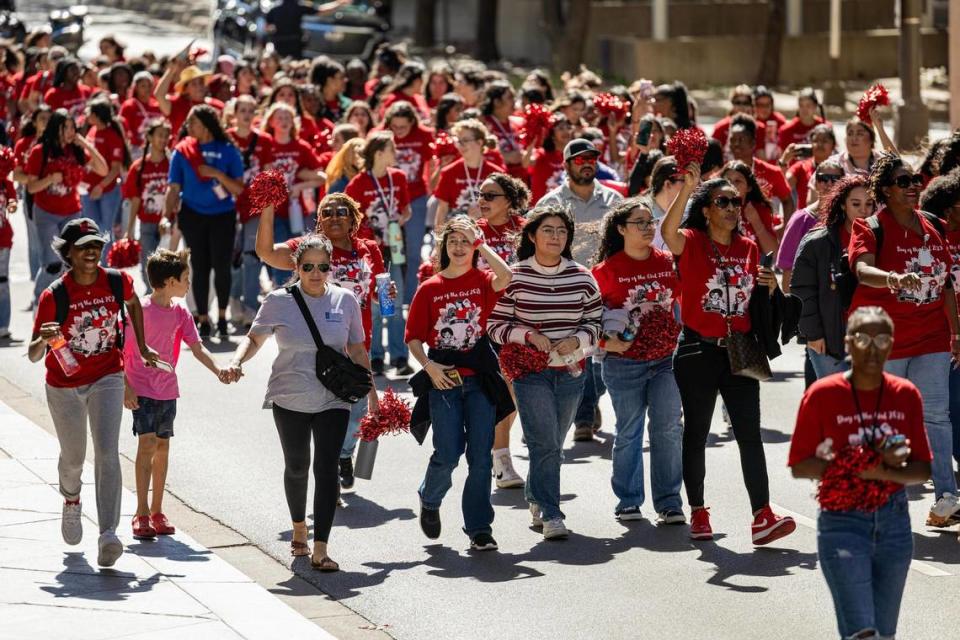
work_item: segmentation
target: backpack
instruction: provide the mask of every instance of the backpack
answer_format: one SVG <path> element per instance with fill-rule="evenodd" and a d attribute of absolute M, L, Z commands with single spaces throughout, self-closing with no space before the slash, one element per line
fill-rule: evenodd
<path fill-rule="evenodd" d="M 866 220 L 868 226 L 874 235 L 876 244 L 874 255 L 879 255 L 882 245 L 884 234 L 882 226 L 877 215 L 871 215 Z M 924 211 L 918 211 L 917 213 L 928 221 L 945 240 L 946 229 L 943 220 L 931 213 Z"/>
<path fill-rule="evenodd" d="M 119 314 L 115 346 L 119 349 L 123 350 L 126 318 L 124 295 L 124 284 L 122 275 L 119 270 L 107 268 L 106 272 L 109 286 L 119 308 Z M 70 303 L 67 289 L 62 277 L 51 284 L 49 288 L 54 298 L 56 309 L 55 321 L 62 326 L 67 318 Z"/>

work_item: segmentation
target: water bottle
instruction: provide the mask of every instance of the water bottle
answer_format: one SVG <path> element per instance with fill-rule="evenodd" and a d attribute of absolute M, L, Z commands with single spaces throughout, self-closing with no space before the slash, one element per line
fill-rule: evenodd
<path fill-rule="evenodd" d="M 636 328 L 631 324 L 627 324 L 623 331 L 618 334 L 618 338 L 622 341 L 632 343 L 636 336 Z"/>
<path fill-rule="evenodd" d="M 566 355 L 562 359 L 570 376 L 575 378 L 580 376 L 583 371 L 576 351 Z"/>
<path fill-rule="evenodd" d="M 396 221 L 391 221 L 388 225 L 387 234 L 390 253 L 390 259 L 392 264 L 401 265 L 405 264 L 404 241 L 403 233 L 400 224 Z"/>
<path fill-rule="evenodd" d="M 375 278 L 381 317 L 390 317 L 394 316 L 395 312 L 394 300 L 390 296 L 390 275 L 386 273 L 380 273 Z"/>
<path fill-rule="evenodd" d="M 302 234 L 304 230 L 304 216 L 299 197 L 294 196 L 289 199 L 289 215 L 288 219 L 291 233 L 298 235 Z"/>
<path fill-rule="evenodd" d="M 69 349 L 65 338 L 59 333 L 49 344 L 55 358 L 66 376 L 71 376 L 75 374 L 79 371 L 80 367 L 75 357 Z"/>

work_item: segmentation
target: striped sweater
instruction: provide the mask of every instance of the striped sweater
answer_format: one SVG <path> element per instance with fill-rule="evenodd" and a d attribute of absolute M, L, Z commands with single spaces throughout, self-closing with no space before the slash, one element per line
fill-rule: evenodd
<path fill-rule="evenodd" d="M 588 349 L 598 342 L 601 330 L 602 304 L 597 283 L 591 273 L 579 263 L 563 258 L 559 273 L 546 275 L 543 268 L 531 257 L 511 266 L 513 276 L 488 319 L 487 332 L 493 341 L 502 344 L 510 342 L 524 343 L 527 331 L 539 332 L 554 341 L 576 335 L 582 349 Z"/>

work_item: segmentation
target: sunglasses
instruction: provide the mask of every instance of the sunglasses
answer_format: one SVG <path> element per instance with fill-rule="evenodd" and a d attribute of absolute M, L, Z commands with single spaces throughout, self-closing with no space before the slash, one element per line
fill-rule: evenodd
<path fill-rule="evenodd" d="M 304 273 L 310 273 L 316 268 L 319 272 L 324 273 L 328 272 L 330 269 L 330 263 L 302 263 L 300 266 Z"/>
<path fill-rule="evenodd" d="M 593 165 L 597 163 L 597 157 L 592 154 L 586 154 L 582 155 L 576 156 L 570 160 L 574 165 L 579 166 L 588 165 Z"/>
<path fill-rule="evenodd" d="M 505 197 L 506 194 L 502 193 L 486 192 L 479 193 L 479 197 L 483 200 L 487 202 L 491 202 L 500 197 Z"/>
<path fill-rule="evenodd" d="M 886 350 L 892 345 L 893 339 L 890 333 L 881 333 L 874 336 L 860 332 L 852 334 L 854 345 L 860 349 L 866 349 L 873 345 L 879 350 Z"/>
<path fill-rule="evenodd" d="M 651 229 L 655 228 L 657 224 L 655 220 L 628 220 L 623 223 L 625 225 L 635 225 L 640 230 Z"/>
<path fill-rule="evenodd" d="M 840 180 L 843 176 L 839 175 L 825 174 L 820 174 L 816 175 L 816 182 L 827 183 L 834 183 Z"/>
<path fill-rule="evenodd" d="M 672 184 L 684 183 L 684 177 L 680 176 L 673 176 L 669 178 L 666 181 Z"/>
<path fill-rule="evenodd" d="M 351 217 L 350 209 L 344 206 L 333 208 L 325 208 L 320 211 L 320 215 L 324 218 L 341 217 Z"/>
<path fill-rule="evenodd" d="M 735 100 L 731 101 L 732 105 L 737 106 L 750 106 L 752 105 L 752 101 L 748 99 L 741 99 L 739 100 Z"/>
<path fill-rule="evenodd" d="M 742 207 L 744 201 L 739 197 L 734 197 L 720 196 L 713 199 L 713 204 L 720 209 L 725 209 L 733 207 L 738 209 Z"/>
<path fill-rule="evenodd" d="M 478 141 L 474 138 L 463 138 L 457 137 L 459 138 L 455 138 L 455 143 L 461 146 L 465 146 L 470 143 Z"/>
<path fill-rule="evenodd" d="M 919 174 L 908 175 L 907 173 L 899 176 L 889 184 L 894 185 L 902 189 L 907 189 L 911 186 L 922 186 L 923 182 L 923 177 Z"/>

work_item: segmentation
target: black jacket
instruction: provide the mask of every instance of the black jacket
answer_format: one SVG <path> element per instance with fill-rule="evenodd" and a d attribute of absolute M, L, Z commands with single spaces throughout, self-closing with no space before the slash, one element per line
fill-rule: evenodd
<path fill-rule="evenodd" d="M 429 354 L 430 360 L 440 364 L 472 369 L 484 393 L 490 402 L 495 405 L 495 425 L 516 410 L 506 382 L 500 372 L 498 357 L 488 337 L 484 336 L 468 351 L 444 349 L 430 349 Z M 424 441 L 431 424 L 429 393 L 434 388 L 430 378 L 426 371 L 422 370 L 409 379 L 412 393 L 417 399 L 411 414 L 410 431 L 421 445 Z"/>
<path fill-rule="evenodd" d="M 844 344 L 845 328 L 843 320 L 845 305 L 856 283 L 846 263 L 846 253 L 841 246 L 839 228 L 829 229 L 821 227 L 811 230 L 801 241 L 797 254 L 791 281 L 791 292 L 802 300 L 802 310 L 799 322 L 800 333 L 807 341 L 825 339 L 826 353 L 835 358 L 842 359 L 845 353 Z"/>
<path fill-rule="evenodd" d="M 766 286 L 757 286 L 752 291 L 749 307 L 751 322 L 751 332 L 769 359 L 773 359 L 781 355 L 780 341 L 785 345 L 796 333 L 800 310 L 800 301 L 791 295 L 786 295 L 778 288 L 771 297 Z"/>

